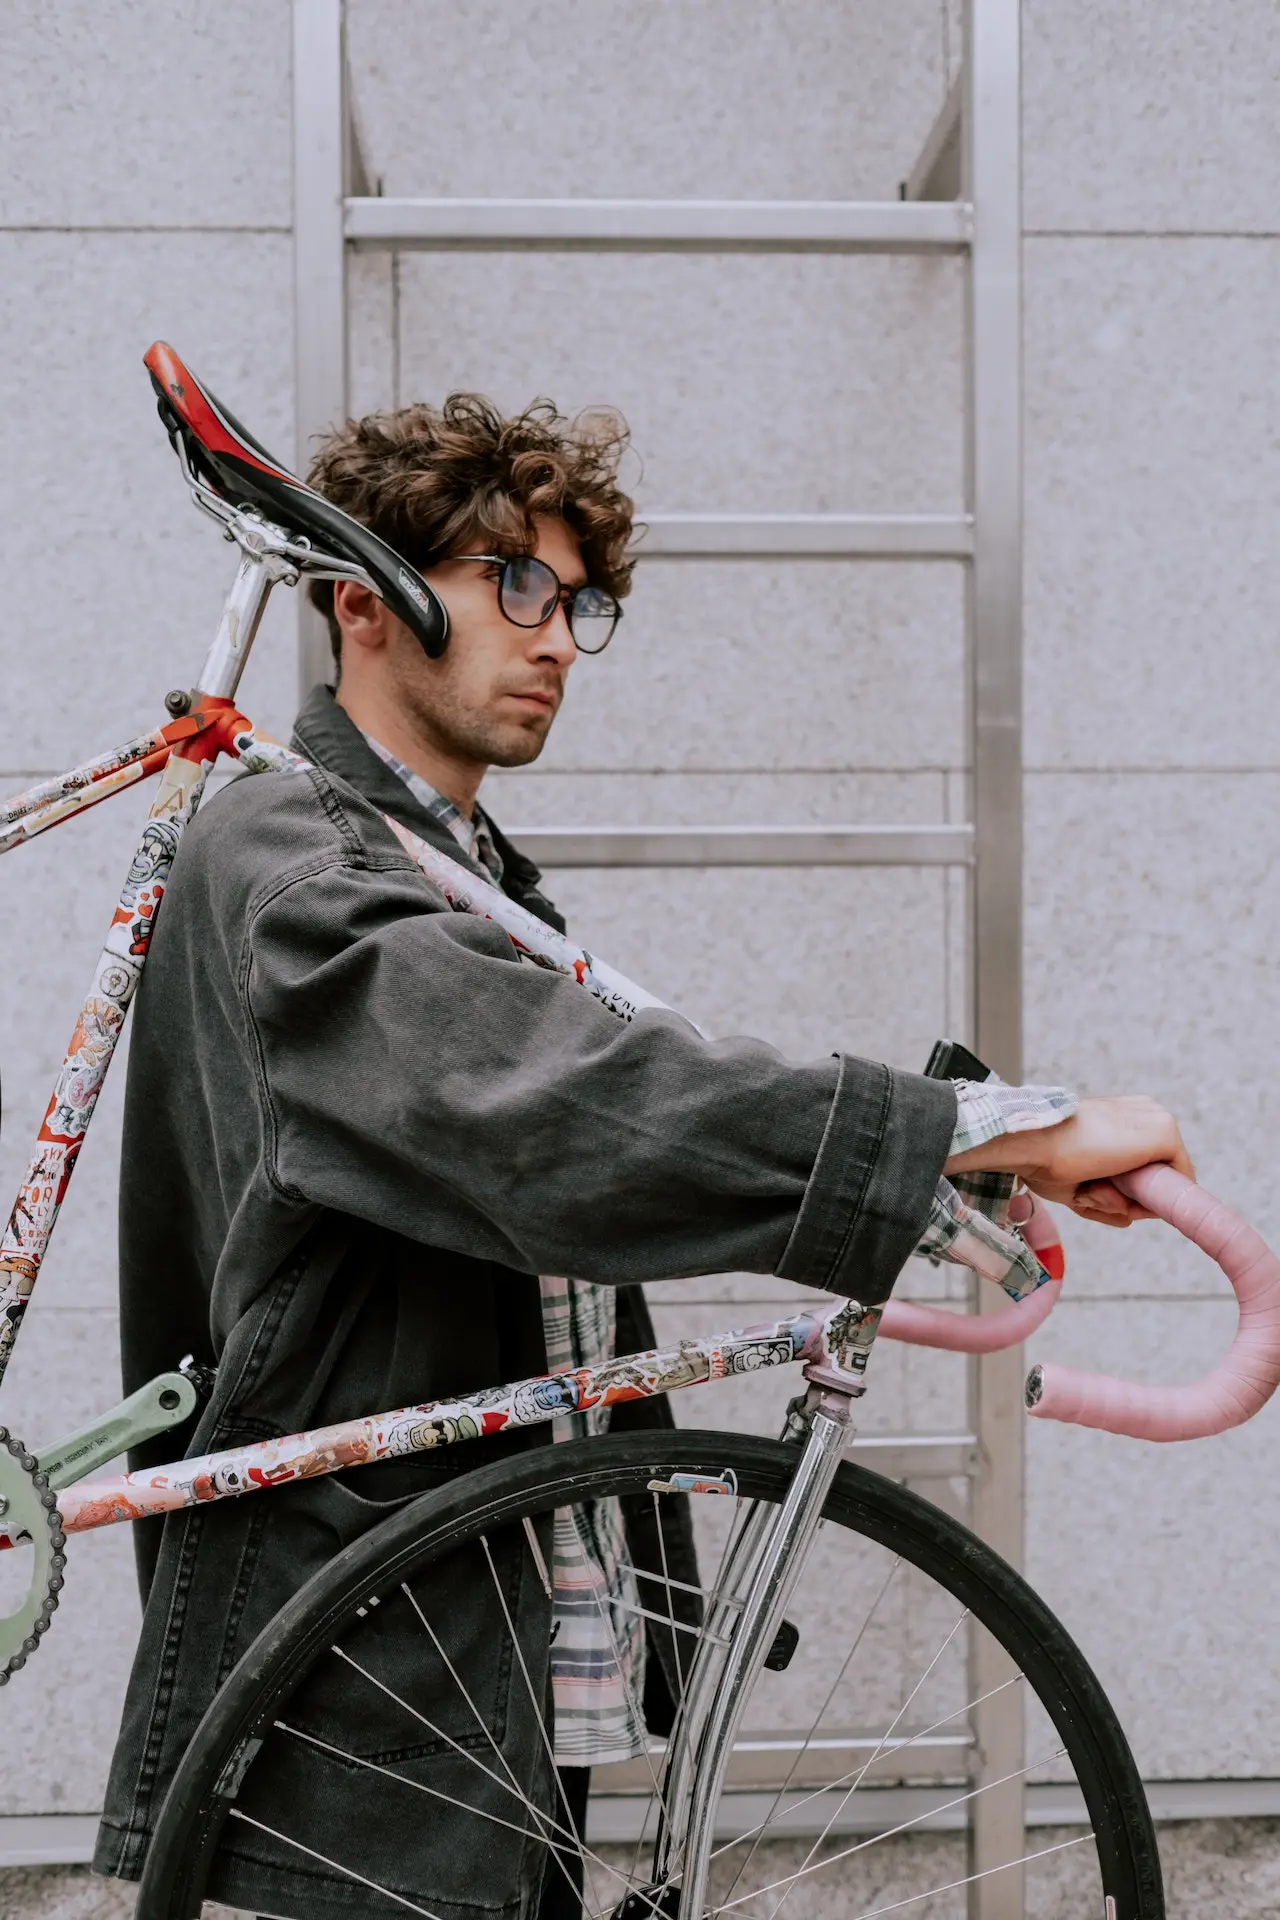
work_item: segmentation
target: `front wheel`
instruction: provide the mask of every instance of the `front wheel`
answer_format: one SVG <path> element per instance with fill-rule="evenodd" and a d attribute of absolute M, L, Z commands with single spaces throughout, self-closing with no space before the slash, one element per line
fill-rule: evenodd
<path fill-rule="evenodd" d="M 732 1544 L 751 1502 L 780 1503 L 796 1466 L 794 1446 L 736 1435 L 692 1431 L 607 1436 L 549 1447 L 475 1471 L 417 1500 L 348 1548 L 293 1598 L 247 1652 L 208 1709 L 166 1797 L 143 1876 L 137 1920 L 190 1920 L 206 1899 L 300 1920 L 420 1913 L 436 1920 L 577 1913 L 637 1920 L 675 1912 L 677 1891 L 663 1876 L 669 1742 L 650 1732 L 633 1756 L 594 1767 L 585 1835 L 580 1835 L 557 1741 L 548 1674 L 552 1515 L 620 1498 L 633 1540 L 671 1499 L 693 1502 L 701 1571 L 697 1587 L 652 1563 L 582 1615 L 580 1671 L 574 1681 L 574 1614 L 560 1663 L 589 1705 L 603 1641 L 617 1653 L 613 1706 L 634 1725 L 644 1716 L 646 1683 L 638 1626 L 684 1693 Z M 768 1666 L 754 1680 L 717 1807 L 706 1915 L 802 1920 L 838 1906 L 849 1920 L 902 1912 L 935 1920 L 999 1911 L 1038 1920 L 1162 1920 L 1165 1911 L 1155 1833 L 1128 1743 L 1093 1673 L 1067 1633 L 1021 1578 L 964 1527 L 910 1491 L 856 1465 L 842 1465 Z M 1009 1657 L 1004 1686 L 1025 1703 L 1026 1767 L 1014 1779 L 982 1781 L 973 1731 L 969 1652 L 973 1631 L 989 1633 Z M 965 1833 L 976 1801 L 1027 1791 L 1027 1822 L 976 1885 Z M 728 1496 L 686 1492 L 680 1476 L 737 1488 Z"/>

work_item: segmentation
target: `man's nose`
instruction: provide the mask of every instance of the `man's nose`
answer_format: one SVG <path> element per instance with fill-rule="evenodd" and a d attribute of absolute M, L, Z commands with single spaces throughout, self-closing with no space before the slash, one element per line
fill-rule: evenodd
<path fill-rule="evenodd" d="M 576 649 L 566 610 L 563 605 L 558 605 L 555 611 L 537 632 L 536 657 L 549 660 L 566 669 L 576 657 Z"/>

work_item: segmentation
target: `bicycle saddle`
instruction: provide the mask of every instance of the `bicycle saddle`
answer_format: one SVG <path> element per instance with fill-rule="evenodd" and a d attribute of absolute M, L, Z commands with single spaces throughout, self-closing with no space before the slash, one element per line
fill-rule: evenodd
<path fill-rule="evenodd" d="M 447 646 L 449 634 L 448 610 L 420 574 L 375 534 L 279 464 L 191 372 L 167 343 L 155 342 L 144 356 L 162 421 L 177 449 L 179 442 L 196 477 L 232 507 L 247 505 L 317 547 L 317 561 L 325 552 L 365 569 L 380 597 L 414 633 L 430 658 L 439 658 Z"/>

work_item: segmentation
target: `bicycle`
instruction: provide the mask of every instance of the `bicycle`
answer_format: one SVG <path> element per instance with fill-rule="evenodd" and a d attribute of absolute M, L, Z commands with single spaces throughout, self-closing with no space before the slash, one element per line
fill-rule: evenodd
<path fill-rule="evenodd" d="M 1009 1912 L 1158 1920 L 1164 1909 L 1155 1833 L 1129 1745 L 1083 1654 L 1023 1580 L 956 1520 L 907 1489 L 843 1459 L 877 1334 L 970 1352 L 1018 1343 L 1044 1321 L 1061 1287 L 1060 1248 L 1042 1209 L 1024 1222 L 1047 1279 L 1036 1293 L 996 1313 L 970 1317 L 894 1301 L 853 1302 L 606 1363 L 93 1482 L 93 1468 L 187 1420 L 209 1383 L 186 1363 L 37 1456 L 0 1428 L 0 1544 L 29 1556 L 23 1599 L 0 1623 L 0 1684 L 20 1670 L 49 1627 L 64 1579 L 66 1535 L 797 1361 L 805 1374 L 778 1441 L 729 1433 L 597 1434 L 479 1467 L 403 1507 L 344 1550 L 279 1612 L 219 1690 L 170 1785 L 138 1895 L 140 1920 L 197 1915 L 206 1897 L 235 1901 L 245 1860 L 278 1877 L 287 1912 L 310 1862 L 367 1891 L 373 1911 L 450 1915 L 468 1905 L 469 1857 L 498 1834 L 513 1915 L 548 1875 L 585 1879 L 587 1911 L 624 1920 L 736 1913 L 771 1920 L 832 1884 L 860 1886 L 859 1920 L 906 1909 L 956 1914 L 979 1881 L 1001 1875 Z M 261 733 L 235 706 L 235 693 L 271 588 L 311 575 L 372 585 L 432 652 L 443 646 L 440 604 L 401 557 L 281 468 L 163 344 L 145 360 L 191 496 L 241 550 L 237 573 L 196 688 L 169 694 L 167 723 L 0 806 L 0 853 L 157 772 L 162 778 L 0 1249 L 0 1377 L 10 1356 L 148 949 L 167 878 L 212 766 L 224 754 L 249 773 L 304 774 L 307 762 Z M 673 1685 L 667 1728 L 610 1769 L 613 1833 L 582 1835 L 557 1789 L 544 1676 L 531 1673 L 507 1604 L 513 1579 L 537 1583 L 550 1617 L 549 1516 L 608 1497 L 623 1500 L 631 1526 L 653 1529 L 662 1575 L 629 1567 L 605 1606 L 616 1642 L 632 1614 Z M 1254 1232 L 1168 1167 L 1126 1175 L 1128 1190 L 1216 1257 L 1240 1298 L 1240 1327 L 1227 1359 L 1197 1388 L 1168 1391 L 1037 1367 L 1028 1381 L 1028 1412 L 1166 1440 L 1212 1432 L 1251 1416 L 1280 1381 L 1280 1265 Z M 395 823 L 387 822 L 452 908 L 495 918 L 527 961 L 566 973 L 625 1020 L 661 1002 Z M 1030 1764 L 976 1787 L 964 1645 L 970 1622 L 1002 1649 L 1007 1672 L 985 1696 L 1015 1687 L 1027 1702 Z M 411 1823 L 445 1806 L 458 1836 L 443 1885 L 376 1885 L 359 1871 L 359 1840 L 367 1822 Z M 476 1701 L 462 1684 L 431 1618 L 436 1583 L 460 1580 L 477 1630 L 499 1636 L 507 1677 L 499 1697 Z M 1021 1791 L 1027 1777 L 1066 1786 L 1068 1769 L 1086 1809 L 1085 1828 L 1030 1846 L 1022 1838 Z M 321 1753 L 345 1774 L 352 1813 L 337 1844 L 290 1789 L 301 1753 Z M 970 1872 L 947 1853 L 979 1798 L 1014 1808 L 1007 1859 Z M 674 1579 L 662 1551 L 661 1502 L 692 1501 L 707 1580 Z M 325 1724 L 315 1677 L 336 1658 L 367 1682 L 368 1712 L 357 1731 Z M 417 1692 L 405 1699 L 378 1677 L 379 1653 L 410 1638 Z M 830 1648 L 830 1594 L 857 1623 L 842 1661 Z M 908 1685 L 894 1660 L 919 1641 L 921 1673 Z M 825 1659 L 794 1669 L 796 1649 L 816 1641 Z"/>

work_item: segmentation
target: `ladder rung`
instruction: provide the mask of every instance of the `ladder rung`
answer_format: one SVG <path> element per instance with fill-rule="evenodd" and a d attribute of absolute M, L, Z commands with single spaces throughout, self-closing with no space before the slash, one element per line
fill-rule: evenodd
<path fill-rule="evenodd" d="M 963 1780 L 972 1767 L 974 1735 L 957 1719 L 956 1728 L 914 1738 L 908 1733 L 895 1738 L 877 1729 L 825 1737 L 807 1735 L 803 1729 L 775 1734 L 738 1734 L 731 1751 L 724 1785 L 730 1794 L 764 1790 L 785 1793 L 797 1814 L 807 1812 L 812 1823 L 816 1808 L 796 1806 L 805 1790 L 850 1789 L 854 1781 L 882 1791 L 888 1782 Z M 647 1797 L 652 1788 L 656 1764 L 666 1748 L 656 1746 L 633 1761 L 604 1764 L 592 1778 L 592 1796 L 634 1795 Z M 840 1802 L 827 1795 L 816 1828 L 820 1833 Z M 786 1826 L 787 1801 L 778 1809 Z"/>
<path fill-rule="evenodd" d="M 345 202 L 346 239 L 363 248 L 495 249 L 740 250 L 879 252 L 891 253 L 958 252 L 969 246 L 972 208 L 966 202 L 908 202 L 525 199 L 457 199 L 350 197 Z"/>
<path fill-rule="evenodd" d="M 976 1472 L 979 1464 L 978 1443 L 976 1435 L 891 1435 L 857 1436 L 850 1445 L 849 1458 L 891 1478 L 916 1479 L 966 1477 Z"/>
<path fill-rule="evenodd" d="M 973 827 L 967 823 L 912 826 L 601 827 L 511 828 L 511 837 L 536 863 L 551 868 L 651 868 L 871 866 L 875 867 L 967 866 L 973 859 Z"/>
<path fill-rule="evenodd" d="M 639 547 L 640 558 L 781 558 L 790 557 L 936 560 L 972 558 L 973 544 L 972 518 L 967 515 L 761 514 L 656 514 L 644 517 L 648 531 Z"/>

